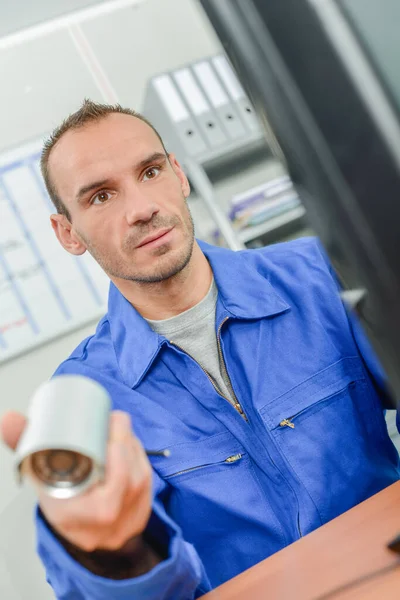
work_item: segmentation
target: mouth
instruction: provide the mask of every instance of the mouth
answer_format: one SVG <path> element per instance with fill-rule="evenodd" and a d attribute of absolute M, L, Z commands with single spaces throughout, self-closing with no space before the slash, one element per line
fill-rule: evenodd
<path fill-rule="evenodd" d="M 152 247 L 160 245 L 168 241 L 169 235 L 173 228 L 174 227 L 163 229 L 153 234 L 148 236 L 141 241 L 137 248 L 148 247 Z"/>

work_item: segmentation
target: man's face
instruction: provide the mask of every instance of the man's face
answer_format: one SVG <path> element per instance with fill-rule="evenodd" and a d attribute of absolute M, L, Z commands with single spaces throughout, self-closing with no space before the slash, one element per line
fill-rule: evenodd
<path fill-rule="evenodd" d="M 169 278 L 181 271 L 189 262 L 192 252 L 194 240 L 193 223 L 186 202 L 189 192 L 189 184 L 176 159 L 171 155 L 169 160 L 155 132 L 144 122 L 130 115 L 111 114 L 97 122 L 88 124 L 81 129 L 67 131 L 50 153 L 49 170 L 55 189 L 71 215 L 71 227 L 64 216 L 58 215 L 52 218 L 52 224 L 60 241 L 67 250 L 74 254 L 81 254 L 87 249 L 110 277 L 146 283 L 158 282 Z"/>

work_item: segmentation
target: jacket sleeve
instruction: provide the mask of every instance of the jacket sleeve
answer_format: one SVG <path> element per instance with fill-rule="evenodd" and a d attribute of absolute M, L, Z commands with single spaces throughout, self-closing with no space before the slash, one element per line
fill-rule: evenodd
<path fill-rule="evenodd" d="M 37 508 L 36 514 L 37 536 L 37 550 L 46 570 L 47 580 L 52 587 L 58 600 L 135 600 L 190 600 L 198 598 L 211 589 L 201 561 L 192 545 L 184 541 L 180 529 L 167 514 L 160 500 L 156 496 L 153 505 L 153 511 L 149 523 L 149 535 L 154 539 L 159 540 L 161 545 L 168 549 L 167 558 L 147 573 L 136 578 L 121 580 L 114 580 L 95 575 L 86 569 L 72 558 L 52 533 Z M 157 488 L 162 483 L 154 472 Z"/>
<path fill-rule="evenodd" d="M 383 408 L 393 408 L 393 398 L 389 392 L 387 376 L 382 367 L 369 340 L 366 335 L 355 313 L 349 310 L 347 313 L 350 326 L 353 336 L 366 367 L 379 393 L 382 403 Z M 397 399 L 397 407 L 396 422 L 397 428 L 400 434 L 400 405 Z"/>
<path fill-rule="evenodd" d="M 185 600 L 194 600 L 211 589 L 202 562 L 193 546 L 184 540 L 180 528 L 169 516 L 162 501 L 165 483 L 153 468 L 153 510 L 148 526 L 149 539 L 154 539 L 165 551 L 167 558 L 147 573 L 135 578 L 119 580 L 114 580 L 96 575 L 84 567 L 73 558 L 53 534 L 38 510 L 36 512 L 37 550 L 46 570 L 47 580 L 52 587 L 58 600 Z M 113 403 L 113 408 L 125 409 L 129 406 L 131 390 L 118 382 L 116 378 L 104 376 L 101 368 L 94 369 L 84 366 L 78 360 L 67 360 L 57 370 L 55 375 L 70 373 L 86 375 L 99 382 L 109 390 Z"/>
<path fill-rule="evenodd" d="M 349 308 L 345 307 L 348 320 L 351 332 L 365 366 L 379 393 L 382 403 L 382 408 L 393 408 L 393 399 L 389 391 L 387 376 L 355 312 Z M 317 242 L 322 257 L 331 275 L 335 282 L 339 293 L 343 289 L 335 271 L 329 260 L 325 251 L 322 247 L 319 242 Z M 400 405 L 398 400 L 396 420 L 397 428 L 400 434 Z"/>

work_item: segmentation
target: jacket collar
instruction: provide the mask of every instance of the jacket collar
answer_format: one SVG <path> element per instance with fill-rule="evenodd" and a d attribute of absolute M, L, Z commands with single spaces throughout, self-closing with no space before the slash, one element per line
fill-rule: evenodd
<path fill-rule="evenodd" d="M 219 293 L 217 307 L 217 325 L 226 316 L 241 319 L 257 319 L 277 315 L 287 311 L 290 307 L 276 292 L 265 276 L 258 271 L 254 263 L 245 259 L 244 254 L 198 242 L 212 268 Z M 127 385 L 132 388 L 138 385 L 150 367 L 165 339 L 154 331 L 111 282 L 108 305 L 108 319 L 110 324 L 111 336 L 120 370 Z"/>

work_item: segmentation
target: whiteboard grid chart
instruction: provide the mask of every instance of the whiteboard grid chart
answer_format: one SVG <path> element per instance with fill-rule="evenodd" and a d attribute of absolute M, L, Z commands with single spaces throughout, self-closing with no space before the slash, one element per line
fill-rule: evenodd
<path fill-rule="evenodd" d="M 0 363 L 53 338 L 66 333 L 100 317 L 106 312 L 109 281 L 107 277 L 88 252 L 78 258 L 67 253 L 58 242 L 51 227 L 49 216 L 55 210 L 45 189 L 39 166 L 41 141 L 0 155 Z"/>

